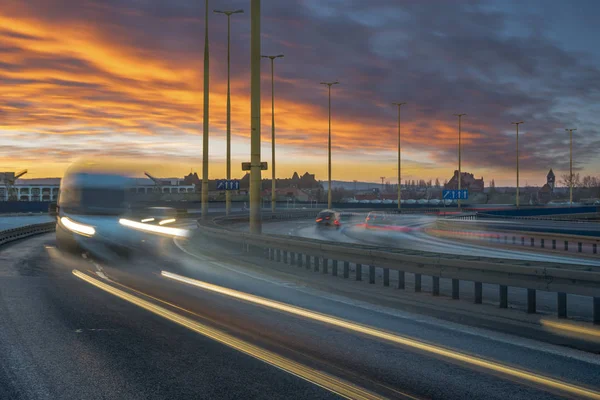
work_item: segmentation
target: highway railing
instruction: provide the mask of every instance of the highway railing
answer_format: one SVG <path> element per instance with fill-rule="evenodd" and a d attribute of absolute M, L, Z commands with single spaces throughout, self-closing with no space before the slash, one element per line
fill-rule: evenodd
<path fill-rule="evenodd" d="M 56 223 L 54 222 L 49 223 L 37 224 L 16 228 L 0 231 L 0 246 L 10 242 L 26 238 L 32 236 L 45 233 L 54 232 Z"/>
<path fill-rule="evenodd" d="M 591 297 L 593 302 L 593 322 L 600 325 L 600 271 L 587 266 L 564 264 L 522 261 L 479 257 L 473 257 L 424 252 L 392 248 L 316 240 L 312 239 L 263 234 L 258 235 L 226 229 L 225 224 L 238 220 L 221 217 L 217 221 L 199 222 L 199 234 L 235 246 L 241 246 L 244 252 L 263 255 L 271 260 L 309 269 L 326 274 L 330 271 L 335 277 L 341 272 L 344 278 L 350 278 L 350 264 L 354 264 L 356 281 L 363 280 L 362 267 L 368 268 L 368 280 L 371 285 L 376 283 L 375 268 L 383 269 L 382 286 L 390 286 L 390 273 L 395 270 L 399 289 L 405 289 L 405 273 L 413 273 L 415 280 L 415 291 L 421 291 L 422 275 L 432 276 L 432 294 L 438 297 L 440 293 L 440 278 L 452 279 L 452 299 L 459 299 L 460 282 L 472 282 L 474 286 L 474 302 L 481 305 L 483 296 L 482 283 L 498 285 L 500 308 L 508 308 L 508 286 L 527 289 L 527 313 L 536 313 L 536 291 L 556 292 L 557 298 L 557 312 L 559 318 L 567 318 L 567 294 Z M 271 219 L 283 219 L 282 214 Z M 296 214 L 287 216 L 293 218 L 300 217 Z"/>
<path fill-rule="evenodd" d="M 510 246 L 517 246 L 548 250 L 594 255 L 599 255 L 598 248 L 600 244 L 600 227 L 586 231 L 581 229 L 571 230 L 567 233 L 557 232 L 549 232 L 550 228 L 506 225 L 496 225 L 490 226 L 469 221 L 458 221 L 444 218 L 436 221 L 435 227 L 427 230 L 431 233 L 460 239 L 473 240 L 485 240 L 493 244 L 500 244 Z"/>

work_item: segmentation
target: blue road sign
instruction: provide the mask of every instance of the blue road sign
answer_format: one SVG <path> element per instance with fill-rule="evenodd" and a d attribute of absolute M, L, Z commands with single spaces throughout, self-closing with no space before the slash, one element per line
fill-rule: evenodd
<path fill-rule="evenodd" d="M 240 184 L 239 180 L 217 180 L 216 190 L 239 190 L 240 188 Z"/>
<path fill-rule="evenodd" d="M 459 199 L 464 200 L 468 199 L 468 190 L 466 189 L 463 189 L 459 190 L 443 190 L 443 199 L 447 199 L 454 200 Z"/>

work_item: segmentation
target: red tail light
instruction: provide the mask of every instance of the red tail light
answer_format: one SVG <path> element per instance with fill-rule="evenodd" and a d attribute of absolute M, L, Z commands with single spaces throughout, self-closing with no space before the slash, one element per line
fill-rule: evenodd
<path fill-rule="evenodd" d="M 369 221 L 370 219 L 370 217 L 367 217 L 366 220 Z"/>
<path fill-rule="evenodd" d="M 339 220 L 335 220 L 334 222 L 334 226 L 335 225 L 339 226 L 340 224 Z"/>
<path fill-rule="evenodd" d="M 328 220 L 331 218 L 328 216 L 326 216 L 325 219 Z"/>
<path fill-rule="evenodd" d="M 321 218 L 318 218 L 317 217 L 316 222 L 320 222 L 324 219 Z"/>

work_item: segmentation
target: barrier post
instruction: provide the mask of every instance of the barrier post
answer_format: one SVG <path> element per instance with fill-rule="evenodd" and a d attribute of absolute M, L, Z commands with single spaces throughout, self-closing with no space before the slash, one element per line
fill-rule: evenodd
<path fill-rule="evenodd" d="M 508 308 L 508 287 L 505 285 L 499 285 L 499 307 L 502 308 Z"/>
<path fill-rule="evenodd" d="M 374 284 L 375 282 L 375 266 L 371 265 L 369 265 L 369 282 L 370 284 Z"/>
<path fill-rule="evenodd" d="M 383 271 L 383 286 L 389 286 L 390 284 L 389 272 L 389 268 L 384 268 Z"/>
<path fill-rule="evenodd" d="M 440 278 L 436 276 L 432 276 L 432 295 L 435 296 L 439 296 L 440 290 L 439 284 L 440 280 Z"/>
<path fill-rule="evenodd" d="M 557 314 L 558 318 L 567 318 L 567 294 L 565 293 L 560 292 L 558 293 L 557 294 Z"/>
<path fill-rule="evenodd" d="M 568 241 L 564 241 L 564 250 L 567 251 L 568 251 Z"/>
<path fill-rule="evenodd" d="M 582 251 L 582 242 L 578 242 L 578 252 L 581 253 Z"/>
<path fill-rule="evenodd" d="M 593 323 L 597 325 L 600 325 L 600 297 L 594 297 L 593 300 Z"/>
<path fill-rule="evenodd" d="M 555 250 L 556 248 L 556 241 L 554 238 L 552 241 L 552 249 Z"/>
<path fill-rule="evenodd" d="M 319 271 L 319 266 L 320 260 L 318 256 L 314 256 L 314 271 L 317 272 Z"/>
<path fill-rule="evenodd" d="M 356 269 L 355 273 L 356 272 L 355 280 L 358 281 L 362 281 L 362 265 L 360 264 L 355 264 Z"/>
<path fill-rule="evenodd" d="M 324 274 L 328 274 L 328 266 L 329 260 L 326 258 L 323 259 L 323 264 L 322 273 Z"/>
<path fill-rule="evenodd" d="M 482 302 L 482 283 L 480 282 L 474 282 L 474 303 L 477 304 L 481 304 Z"/>
<path fill-rule="evenodd" d="M 349 278 L 349 269 L 350 271 L 349 265 L 350 263 L 346 261 L 345 260 L 343 267 L 343 277 L 345 278 Z"/>
<path fill-rule="evenodd" d="M 536 313 L 536 290 L 534 289 L 527 289 L 527 313 Z"/>
<path fill-rule="evenodd" d="M 452 299 L 456 299 L 455 300 L 459 299 L 459 282 L 461 282 L 457 279 L 452 279 Z"/>
<path fill-rule="evenodd" d="M 332 274 L 333 276 L 337 276 L 338 274 L 338 260 L 332 260 Z"/>
<path fill-rule="evenodd" d="M 405 289 L 405 272 L 403 271 L 398 271 L 398 289 Z"/>
<path fill-rule="evenodd" d="M 414 273 L 414 288 L 415 292 L 421 292 L 421 282 L 422 278 L 421 274 Z"/>
<path fill-rule="evenodd" d="M 542 239 L 540 239 L 541 243 L 541 248 L 545 248 L 545 241 L 542 237 Z"/>

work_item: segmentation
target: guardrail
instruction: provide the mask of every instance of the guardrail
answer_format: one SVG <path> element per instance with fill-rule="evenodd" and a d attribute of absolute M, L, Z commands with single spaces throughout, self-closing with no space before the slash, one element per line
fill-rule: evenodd
<path fill-rule="evenodd" d="M 565 252 L 571 252 L 595 255 L 599 254 L 598 249 L 600 245 L 600 225 L 598 231 L 588 231 L 589 235 L 581 234 L 587 232 L 579 230 L 574 233 L 565 233 L 547 232 L 548 228 L 538 227 L 496 225 L 496 226 L 479 225 L 478 223 L 464 222 L 457 223 L 447 219 L 441 219 L 436 222 L 435 229 L 429 230 L 436 234 L 450 235 L 459 238 L 477 240 L 487 239 L 491 243 L 543 249 L 548 250 L 561 250 Z"/>
<path fill-rule="evenodd" d="M 51 222 L 49 223 L 37 224 L 11 229 L 0 231 L 0 246 L 7 243 L 18 240 L 35 235 L 51 232 L 55 230 L 56 222 Z"/>
<path fill-rule="evenodd" d="M 567 318 L 567 294 L 592 297 L 593 305 L 593 314 L 592 319 L 595 324 L 600 324 L 600 270 L 594 271 L 591 267 L 551 263 L 537 263 L 533 267 L 530 262 L 479 257 L 458 256 L 373 246 L 324 241 L 302 238 L 293 238 L 264 234 L 258 235 L 224 229 L 222 225 L 228 221 L 228 217 L 220 217 L 218 221 L 219 225 L 199 221 L 199 233 L 214 239 L 241 247 L 245 252 L 262 253 L 271 260 L 286 263 L 300 267 L 313 268 L 315 272 L 329 273 L 329 265 L 333 275 L 337 277 L 339 263 L 343 264 L 343 278 L 349 278 L 351 263 L 355 265 L 356 281 L 362 280 L 362 265 L 369 267 L 369 283 L 374 285 L 376 280 L 375 267 L 383 268 L 383 286 L 390 286 L 390 271 L 396 271 L 398 275 L 398 289 L 405 289 L 405 273 L 413 273 L 415 278 L 415 291 L 421 291 L 422 275 L 431 276 L 433 285 L 432 294 L 437 297 L 440 292 L 440 278 L 452 279 L 452 299 L 459 299 L 460 280 L 473 282 L 475 304 L 481 304 L 483 295 L 482 283 L 499 285 L 499 308 L 508 308 L 508 286 L 527 289 L 527 313 L 536 313 L 536 290 L 555 292 L 557 296 L 557 313 L 559 318 Z"/>

